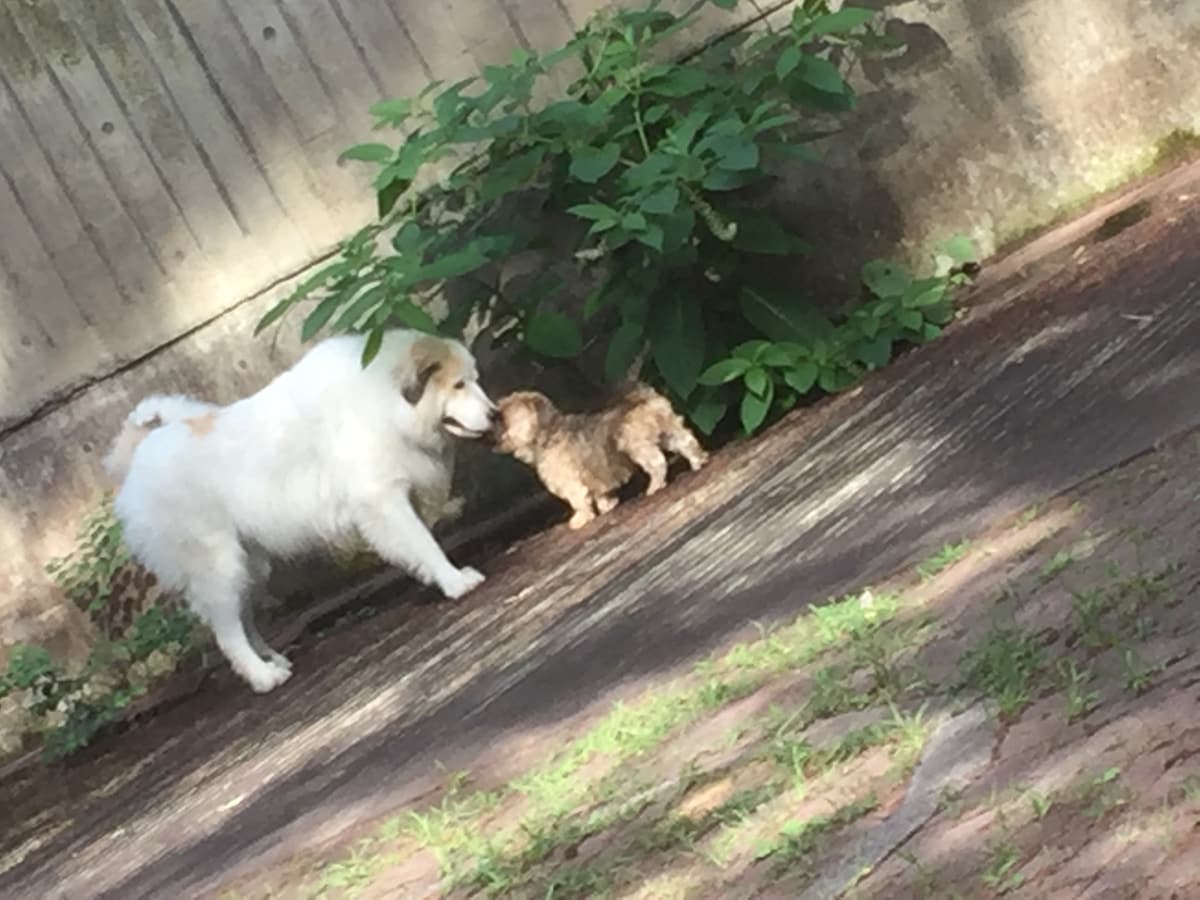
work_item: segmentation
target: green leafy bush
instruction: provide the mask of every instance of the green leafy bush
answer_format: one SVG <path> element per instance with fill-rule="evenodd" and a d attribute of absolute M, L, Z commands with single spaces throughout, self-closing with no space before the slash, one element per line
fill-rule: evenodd
<path fill-rule="evenodd" d="M 146 692 L 154 680 L 173 671 L 194 645 L 196 619 L 188 610 L 163 605 L 142 610 L 115 639 L 100 638 L 79 672 L 68 672 L 41 646 L 18 644 L 9 648 L 7 669 L 0 673 L 0 698 L 18 694 L 32 730 L 40 734 L 46 759 L 62 759 L 87 745 L 103 727 L 119 720 L 129 703 Z M 115 576 L 129 564 L 129 554 L 123 542 L 121 528 L 112 510 L 111 497 L 105 497 L 83 520 L 72 552 L 48 564 L 48 573 L 73 602 L 90 613 L 99 614 L 117 590 Z"/>
<path fill-rule="evenodd" d="M 154 680 L 173 671 L 192 645 L 195 619 L 187 610 L 154 608 L 143 612 L 121 640 L 99 642 L 78 674 L 67 673 L 43 647 L 17 644 L 10 649 L 8 669 L 0 675 L 0 699 L 14 692 L 24 692 L 24 707 L 35 729 L 41 733 L 45 758 L 62 759 L 87 745 L 103 727 L 119 720 L 128 704 L 145 693 Z"/>
<path fill-rule="evenodd" d="M 929 340 L 951 316 L 946 275 L 916 281 L 898 266 L 877 262 L 863 273 L 874 299 L 836 321 L 764 274 L 763 259 L 804 254 L 808 245 L 764 208 L 759 196 L 783 166 L 817 158 L 811 144 L 856 103 L 843 71 L 857 54 L 889 45 L 871 26 L 876 12 L 846 6 L 833 13 L 825 0 L 797 2 L 788 28 L 764 31 L 743 30 L 684 59 L 671 59 L 672 48 L 708 3 L 729 11 L 737 0 L 702 0 L 677 15 L 655 0 L 643 9 L 600 12 L 563 47 L 541 55 L 517 50 L 508 65 L 486 66 L 481 77 L 431 85 L 415 98 L 384 101 L 371 108 L 379 126 L 401 130 L 400 142 L 358 144 L 343 156 L 377 166 L 378 219 L 345 242 L 339 255 L 263 316 L 261 331 L 305 300 L 315 301 L 300 327 L 306 342 L 324 331 L 368 333 L 365 362 L 377 352 L 383 329 L 397 325 L 456 334 L 475 321 L 547 358 L 576 358 L 596 335 L 605 342 L 605 374 L 620 378 L 646 353 L 648 378 L 667 389 L 700 429 L 710 433 L 735 405 L 747 433 L 809 391 L 838 391 L 883 362 L 902 344 Z M 533 249 L 552 256 L 566 231 L 570 239 L 566 259 L 590 270 L 594 289 L 584 302 L 569 302 L 563 278 L 549 257 L 542 273 L 515 292 L 502 289 L 497 272 L 506 261 Z"/>
<path fill-rule="evenodd" d="M 84 518 L 76 538 L 76 545 L 73 551 L 65 556 L 51 560 L 46 567 L 47 573 L 72 601 L 88 612 L 94 612 L 108 600 L 112 589 L 114 576 L 129 563 L 129 554 L 123 542 L 121 527 L 113 509 L 111 496 L 105 496 L 97 506 Z"/>

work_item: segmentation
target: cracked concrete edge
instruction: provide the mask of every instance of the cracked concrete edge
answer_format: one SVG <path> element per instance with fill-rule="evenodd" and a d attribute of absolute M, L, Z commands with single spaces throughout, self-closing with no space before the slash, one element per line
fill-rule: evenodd
<path fill-rule="evenodd" d="M 859 880 L 885 860 L 933 816 L 944 791 L 964 786 L 979 777 L 988 764 L 995 738 L 995 724 L 980 703 L 962 712 L 944 717 L 929 738 L 900 807 L 876 827 L 867 832 L 824 874 L 808 885 L 799 895 L 799 900 L 825 900 L 841 896 Z"/>

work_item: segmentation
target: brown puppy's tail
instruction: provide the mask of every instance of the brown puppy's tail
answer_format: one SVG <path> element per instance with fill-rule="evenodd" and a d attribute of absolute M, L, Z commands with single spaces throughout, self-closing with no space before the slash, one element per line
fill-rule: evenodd
<path fill-rule="evenodd" d="M 128 474 L 136 449 L 147 435 L 162 425 L 206 414 L 216 409 L 214 405 L 182 395 L 152 395 L 143 399 L 127 417 L 103 462 L 104 468 L 112 481 L 114 487 L 119 487 Z"/>

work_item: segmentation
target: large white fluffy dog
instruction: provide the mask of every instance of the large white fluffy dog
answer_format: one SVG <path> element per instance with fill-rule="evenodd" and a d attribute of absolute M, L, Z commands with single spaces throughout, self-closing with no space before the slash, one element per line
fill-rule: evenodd
<path fill-rule="evenodd" d="M 192 610 L 207 623 L 232 667 L 257 692 L 269 692 L 290 677 L 290 661 L 267 645 L 255 627 L 249 595 L 269 574 L 268 556 L 286 556 L 360 536 L 382 558 L 455 599 L 481 583 L 484 577 L 473 569 L 456 567 L 445 555 L 429 529 L 449 502 L 453 460 L 450 437 L 477 438 L 488 432 L 496 409 L 479 384 L 475 360 L 462 344 L 399 329 L 386 334 L 375 360 L 362 367 L 364 337 L 342 336 L 325 340 L 258 393 L 224 408 L 179 396 L 149 396 L 132 412 L 105 462 L 111 476 L 121 484 L 115 505 L 130 552 L 169 589 L 183 592 Z"/>

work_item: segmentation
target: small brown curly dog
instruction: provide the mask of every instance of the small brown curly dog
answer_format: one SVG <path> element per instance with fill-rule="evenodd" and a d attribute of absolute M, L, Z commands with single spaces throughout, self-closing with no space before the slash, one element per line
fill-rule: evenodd
<path fill-rule="evenodd" d="M 564 414 L 543 394 L 533 391 L 519 391 L 499 400 L 493 435 L 495 450 L 511 455 L 534 468 L 547 490 L 569 504 L 574 512 L 568 526 L 576 530 L 618 505 L 615 493 L 640 468 L 649 476 L 648 496 L 665 487 L 668 465 L 664 450 L 684 456 L 693 470 L 701 469 L 708 456 L 666 398 L 646 385 L 637 384 L 601 411 L 588 414 Z"/>

